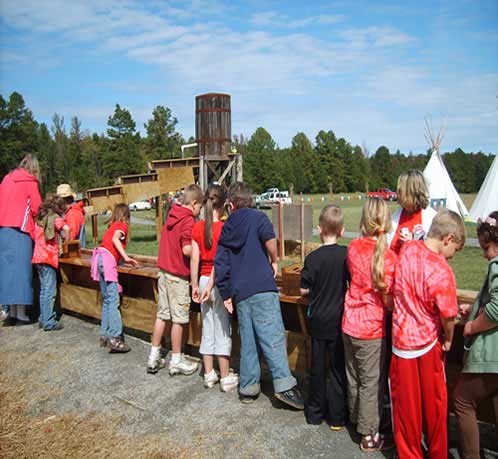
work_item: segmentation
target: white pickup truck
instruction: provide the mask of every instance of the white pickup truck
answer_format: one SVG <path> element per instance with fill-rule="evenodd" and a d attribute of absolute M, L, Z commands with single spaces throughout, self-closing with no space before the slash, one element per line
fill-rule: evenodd
<path fill-rule="evenodd" d="M 289 196 L 288 191 L 280 191 L 276 188 L 271 188 L 264 193 L 257 197 L 255 202 L 256 208 L 270 208 L 274 205 L 281 203 L 286 204 L 290 204 L 293 202 Z"/>

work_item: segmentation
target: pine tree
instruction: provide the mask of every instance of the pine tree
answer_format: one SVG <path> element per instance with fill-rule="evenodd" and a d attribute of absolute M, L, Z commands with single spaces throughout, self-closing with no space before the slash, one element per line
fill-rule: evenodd
<path fill-rule="evenodd" d="M 247 143 L 244 154 L 244 177 L 247 182 L 255 192 L 259 193 L 271 187 L 282 187 L 281 177 L 278 176 L 277 163 L 276 143 L 268 132 L 263 127 L 258 127 Z"/>
<path fill-rule="evenodd" d="M 180 157 L 181 151 L 181 145 L 185 142 L 180 134 L 176 132 L 177 118 L 172 116 L 172 112 L 169 108 L 162 106 L 156 106 L 153 112 L 153 118 L 149 120 L 144 126 L 146 130 L 147 134 L 144 144 L 145 155 L 148 160 L 165 159 Z"/>
<path fill-rule="evenodd" d="M 116 103 L 114 114 L 108 118 L 108 125 L 107 134 L 109 138 L 109 143 L 103 151 L 104 155 L 103 160 L 103 170 L 104 174 L 109 180 L 114 181 L 120 176 L 125 175 L 141 173 L 145 171 L 145 161 L 141 154 L 140 145 L 140 136 L 136 131 L 136 125 L 129 111 Z"/>
<path fill-rule="evenodd" d="M 3 176 L 16 167 L 24 156 L 28 153 L 35 153 L 38 145 L 37 124 L 30 109 L 26 107 L 22 95 L 14 91 L 10 96 L 8 102 L 0 95 L 0 176 Z"/>

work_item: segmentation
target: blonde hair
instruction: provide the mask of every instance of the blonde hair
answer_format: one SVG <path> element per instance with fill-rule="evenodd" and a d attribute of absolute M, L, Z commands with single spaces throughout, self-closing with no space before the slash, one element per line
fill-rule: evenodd
<path fill-rule="evenodd" d="M 463 247 L 465 243 L 466 237 L 464 222 L 459 214 L 445 208 L 441 208 L 435 216 L 433 220 L 427 236 L 429 238 L 441 240 L 449 234 L 453 234 L 455 243 L 460 243 L 460 247 Z"/>
<path fill-rule="evenodd" d="M 24 169 L 33 176 L 41 183 L 41 176 L 40 171 L 39 162 L 37 158 L 31 154 L 26 154 L 19 164 L 18 168 Z"/>
<path fill-rule="evenodd" d="M 371 268 L 372 282 L 376 289 L 383 292 L 387 287 L 384 281 L 384 255 L 388 247 L 386 234 L 391 230 L 391 214 L 388 206 L 384 200 L 375 198 L 368 198 L 363 207 L 360 223 L 360 229 L 363 236 L 370 237 L 376 237 L 377 239 L 375 250 L 371 262 Z"/>
<path fill-rule="evenodd" d="M 114 208 L 111 217 L 104 223 L 111 224 L 115 222 L 122 222 L 128 225 L 130 221 L 130 213 L 129 206 L 124 203 L 117 203 Z"/>
<path fill-rule="evenodd" d="M 202 190 L 199 186 L 195 184 L 191 184 L 185 189 L 183 197 L 183 201 L 182 204 L 186 206 L 187 205 L 191 204 L 193 201 L 197 201 L 198 203 L 202 203 L 203 199 L 203 194 Z"/>
<path fill-rule="evenodd" d="M 427 208 L 429 204 L 429 194 L 426 182 L 422 172 L 418 170 L 408 170 L 408 171 L 400 175 L 398 179 L 397 186 L 398 202 L 404 210 L 410 213 L 414 212 L 418 210 Z"/>
<path fill-rule="evenodd" d="M 319 218 L 319 224 L 324 234 L 330 236 L 340 236 L 342 230 L 344 226 L 344 219 L 342 209 L 337 206 L 333 205 L 326 205 L 321 211 Z"/>

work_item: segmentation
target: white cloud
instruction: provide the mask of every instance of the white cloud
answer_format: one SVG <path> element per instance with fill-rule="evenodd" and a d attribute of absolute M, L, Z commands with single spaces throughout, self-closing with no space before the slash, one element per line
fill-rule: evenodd
<path fill-rule="evenodd" d="M 295 29 L 309 27 L 313 25 L 331 25 L 336 24 L 345 20 L 345 15 L 324 15 L 306 16 L 300 19 L 295 19 L 291 20 L 288 16 L 274 11 L 267 11 L 263 12 L 253 13 L 249 23 L 259 27 L 266 27 L 270 26 L 274 28 L 291 29 Z"/>
<path fill-rule="evenodd" d="M 138 1 L 90 0 L 68 4 L 61 0 L 39 0 L 34 8 L 32 1 L 19 0 L 2 5 L 2 20 L 10 27 L 29 32 L 33 42 L 26 55 L 5 46 L 0 55 L 1 62 L 17 60 L 16 65 L 44 59 L 35 50 L 38 45 L 46 57 L 58 55 L 61 47 L 73 44 L 88 46 L 88 52 L 101 54 L 101 58 L 125 56 L 138 64 L 146 64 L 164 77 L 153 85 L 146 78 L 136 84 L 114 80 L 101 83 L 118 94 L 140 92 L 140 84 L 163 103 L 173 108 L 181 123 L 179 127 L 185 135 L 193 134 L 193 96 L 206 91 L 221 91 L 233 94 L 233 131 L 248 134 L 260 125 L 266 126 L 282 146 L 288 145 L 293 135 L 303 129 L 312 139 L 320 129 L 332 129 L 354 143 L 368 142 L 371 146 L 386 142 L 391 149 L 400 148 L 406 151 L 415 146 L 423 147 L 423 116 L 429 113 L 446 115 L 449 124 L 459 128 L 448 133 L 448 144 L 473 136 L 472 141 L 477 142 L 479 135 L 498 146 L 497 135 L 489 135 L 497 123 L 495 98 L 498 79 L 496 74 L 457 78 L 438 70 L 438 81 L 434 80 L 435 68 L 425 67 L 420 52 L 417 63 L 405 60 L 403 54 L 420 48 L 422 44 L 414 37 L 392 26 L 374 25 L 358 29 L 342 24 L 346 19 L 339 15 L 310 15 L 294 21 L 276 11 L 262 11 L 247 19 L 253 29 L 238 31 L 222 18 L 210 23 L 200 12 L 226 12 L 221 3 L 195 0 L 189 3 L 156 1 L 154 13 Z M 114 108 L 114 104 L 91 106 L 73 103 L 57 109 L 39 106 L 48 117 L 55 111 L 79 116 L 84 121 L 100 123 L 103 127 Z M 119 102 L 130 110 L 140 128 L 151 115 L 152 107 Z M 322 39 L 312 33 L 313 25 L 336 25 L 334 32 Z M 63 64 L 62 57 L 47 62 Z"/>

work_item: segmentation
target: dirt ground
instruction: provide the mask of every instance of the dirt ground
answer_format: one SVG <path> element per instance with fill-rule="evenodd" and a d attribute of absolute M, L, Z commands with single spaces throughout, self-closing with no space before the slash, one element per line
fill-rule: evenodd
<path fill-rule="evenodd" d="M 263 382 L 263 393 L 253 405 L 241 405 L 235 392 L 224 394 L 217 387 L 205 390 L 200 375 L 170 377 L 164 369 L 156 375 L 146 375 L 145 367 L 148 345 L 138 339 L 126 337 L 133 350 L 129 354 L 113 355 L 98 347 L 98 325 L 65 315 L 62 320 L 66 327 L 62 331 L 49 333 L 39 330 L 37 325 L 0 327 L 0 458 L 202 458 L 206 457 L 277 458 L 391 458 L 391 453 L 364 454 L 360 451 L 355 434 L 347 429 L 334 433 L 326 425 L 310 426 L 306 424 L 302 413 L 285 407 L 272 396 L 271 380 L 266 376 Z M 498 443 L 492 428 L 483 428 L 484 444 L 489 448 Z M 450 436 L 453 458 L 457 459 L 455 431 L 452 427 Z M 488 452 L 486 457 L 498 457 Z"/>

